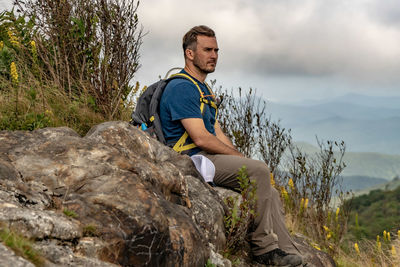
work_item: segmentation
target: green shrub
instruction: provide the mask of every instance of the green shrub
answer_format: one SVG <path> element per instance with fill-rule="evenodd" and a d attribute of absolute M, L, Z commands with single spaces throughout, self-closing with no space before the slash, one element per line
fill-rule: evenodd
<path fill-rule="evenodd" d="M 11 230 L 6 227 L 0 225 L 0 239 L 5 245 L 11 249 L 18 255 L 26 259 L 31 262 L 36 266 L 44 266 L 44 260 L 42 256 L 33 247 L 33 243 L 29 240 Z"/>
<path fill-rule="evenodd" d="M 98 230 L 96 225 L 93 224 L 90 224 L 86 225 L 83 229 L 83 236 L 87 237 L 91 237 L 98 236 Z"/>
<path fill-rule="evenodd" d="M 95 110 L 102 113 L 108 119 L 113 119 L 119 113 L 121 104 L 126 101 L 133 88 L 130 83 L 139 67 L 139 51 L 142 41 L 142 32 L 137 15 L 138 1 L 120 0 L 84 0 L 66 1 L 48 0 L 38 1 L 30 0 L 24 1 L 16 0 L 16 4 L 21 11 L 24 17 L 33 18 L 33 39 L 36 43 L 37 51 L 37 57 L 40 62 L 41 76 L 44 80 L 50 81 L 71 98 L 85 94 L 90 95 L 89 104 Z"/>
<path fill-rule="evenodd" d="M 240 202 L 238 197 L 235 198 L 231 197 L 226 198 L 225 202 L 229 209 L 229 210 L 224 219 L 227 239 L 224 254 L 227 257 L 236 253 L 242 246 L 246 239 L 246 236 L 256 215 L 256 182 L 249 179 L 245 165 L 239 171 L 237 179 L 239 181 L 241 198 Z"/>
<path fill-rule="evenodd" d="M 77 218 L 78 216 L 76 212 L 72 210 L 70 210 L 66 208 L 64 208 L 63 212 L 66 216 L 74 218 Z"/>

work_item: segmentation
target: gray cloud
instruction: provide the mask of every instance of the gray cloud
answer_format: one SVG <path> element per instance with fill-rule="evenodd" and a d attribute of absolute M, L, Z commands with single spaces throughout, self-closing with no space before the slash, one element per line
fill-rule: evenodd
<path fill-rule="evenodd" d="M 174 45 L 180 46 L 181 36 L 192 26 L 198 24 L 207 24 L 216 30 L 221 51 L 220 68 L 233 70 L 239 66 L 262 75 L 307 75 L 316 76 L 337 75 L 356 80 L 397 80 L 400 75 L 400 27 L 395 19 L 400 17 L 396 15 L 399 10 L 394 1 L 370 1 L 368 5 L 363 1 L 320 1 L 316 0 L 294 1 L 260 1 L 222 0 L 218 1 L 206 0 L 201 2 L 188 0 L 183 2 L 175 0 L 166 1 L 160 0 L 148 0 L 141 3 L 141 17 L 145 28 L 149 30 L 149 35 L 155 35 L 158 41 L 164 40 L 165 45 L 160 47 L 160 54 L 175 52 Z M 144 46 L 148 45 L 158 49 L 145 41 Z M 381 9 L 371 8 L 375 5 Z M 376 10 L 375 14 L 370 10 Z"/>
<path fill-rule="evenodd" d="M 333 1 L 311 0 L 205 0 L 201 1 L 189 0 L 145 0 L 139 4 L 139 18 L 147 33 L 141 51 L 141 68 L 135 77 L 143 84 L 148 84 L 156 80 L 159 75 L 164 75 L 169 68 L 184 65 L 180 38 L 193 25 L 206 24 L 216 31 L 220 48 L 220 56 L 216 74 L 209 77 L 216 78 L 228 87 L 242 86 L 257 87 L 268 94 L 279 98 L 285 95 L 301 97 L 306 94 L 322 96 L 323 93 L 340 94 L 347 90 L 362 91 L 373 94 L 379 91 L 388 94 L 400 94 L 400 6 L 397 0 L 337 0 Z M 2 7 L 9 5 L 9 1 L 0 0 Z"/>

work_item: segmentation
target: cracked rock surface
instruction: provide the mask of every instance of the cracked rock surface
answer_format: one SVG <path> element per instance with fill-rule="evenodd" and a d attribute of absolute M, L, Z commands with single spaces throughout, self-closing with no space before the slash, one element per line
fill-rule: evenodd
<path fill-rule="evenodd" d="M 215 192 L 204 183 L 193 166 L 190 157 L 179 155 L 125 122 L 108 122 L 93 127 L 85 137 L 81 137 L 71 129 L 65 127 L 40 129 L 32 132 L 18 131 L 0 131 L 0 224 L 32 240 L 36 249 L 45 257 L 47 266 L 204 266 L 210 254 L 209 243 L 218 249 L 222 247 L 225 241 L 223 222 L 223 207 Z M 13 251 L 1 246 L 0 260 L 5 260 L 4 255 L 11 255 Z M 13 264 L 13 266 L 30 266 L 28 261 L 28 265 Z M 14 255 L 24 264 L 24 259 Z"/>

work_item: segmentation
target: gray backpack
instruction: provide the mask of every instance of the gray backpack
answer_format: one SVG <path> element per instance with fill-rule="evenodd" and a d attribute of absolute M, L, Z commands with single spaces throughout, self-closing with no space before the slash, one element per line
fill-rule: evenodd
<path fill-rule="evenodd" d="M 197 146 L 193 143 L 187 143 L 188 135 L 186 131 L 177 142 L 173 144 L 167 144 L 162 129 L 159 113 L 159 105 L 163 92 L 169 81 L 173 79 L 186 79 L 194 83 L 199 91 L 201 96 L 200 98 L 201 106 L 200 108 L 203 115 L 204 108 L 204 104 L 208 104 L 217 110 L 215 102 L 207 100 L 196 81 L 189 76 L 183 73 L 174 74 L 167 78 L 170 72 L 178 68 L 174 68 L 167 73 L 166 77 L 148 87 L 139 98 L 134 111 L 132 114 L 130 123 L 146 132 L 151 136 L 155 138 L 162 143 L 171 147 L 177 152 L 185 154 Z M 214 115 L 217 116 L 217 111 Z"/>

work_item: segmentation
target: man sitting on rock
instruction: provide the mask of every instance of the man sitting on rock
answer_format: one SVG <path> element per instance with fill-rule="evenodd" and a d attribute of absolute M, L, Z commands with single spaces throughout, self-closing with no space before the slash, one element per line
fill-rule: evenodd
<path fill-rule="evenodd" d="M 270 184 L 270 173 L 266 164 L 260 161 L 246 158 L 235 147 L 224 133 L 215 117 L 216 109 L 211 105 L 205 103 L 203 113 L 200 109 L 200 102 L 201 94 L 195 83 L 199 86 L 202 92 L 202 97 L 208 100 L 203 102 L 210 103 L 215 100 L 205 83 L 206 75 L 215 71 L 219 50 L 214 31 L 206 26 L 195 26 L 183 36 L 183 46 L 185 66 L 181 73 L 188 75 L 193 81 L 186 79 L 174 79 L 169 82 L 162 96 L 160 104 L 160 116 L 164 135 L 168 143 L 172 146 L 177 143 L 184 133 L 189 133 L 185 144 L 193 144 L 190 149 L 184 152 L 190 156 L 197 154 L 203 155 L 212 161 L 215 166 L 215 172 L 214 183 L 219 186 L 235 189 L 239 188 L 237 177 L 239 168 L 245 165 L 250 178 L 257 182 L 257 216 L 255 220 L 255 230 L 251 234 L 251 243 L 254 260 L 262 264 L 278 266 L 298 266 L 302 264 L 302 260 L 285 226 L 284 215 L 279 193 Z"/>

